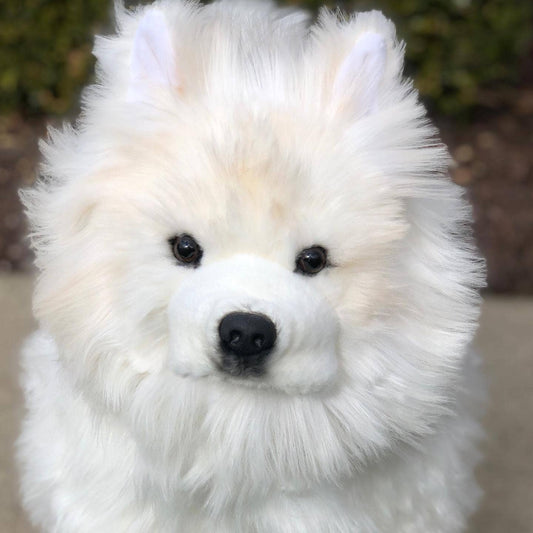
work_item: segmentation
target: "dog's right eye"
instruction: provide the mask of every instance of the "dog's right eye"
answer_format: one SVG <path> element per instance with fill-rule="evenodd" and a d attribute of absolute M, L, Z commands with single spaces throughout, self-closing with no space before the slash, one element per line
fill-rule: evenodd
<path fill-rule="evenodd" d="M 313 247 L 302 250 L 296 258 L 296 267 L 295 271 L 305 275 L 313 276 L 325 268 L 328 265 L 327 250 L 321 246 L 313 246 Z"/>
<path fill-rule="evenodd" d="M 173 254 L 179 262 L 187 266 L 197 267 L 200 263 L 203 254 L 203 250 L 194 238 L 187 234 L 182 234 L 182 235 L 174 237 L 169 240 Z"/>

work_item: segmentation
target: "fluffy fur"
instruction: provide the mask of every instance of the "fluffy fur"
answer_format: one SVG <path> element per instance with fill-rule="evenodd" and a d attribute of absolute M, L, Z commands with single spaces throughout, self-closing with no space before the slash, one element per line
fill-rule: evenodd
<path fill-rule="evenodd" d="M 24 192 L 40 274 L 33 304 L 40 325 L 23 352 L 24 385 L 28 411 L 18 445 L 24 504 L 34 524 L 55 533 L 133 532 L 232 533 L 455 533 L 462 530 L 480 495 L 473 474 L 480 431 L 476 420 L 482 392 L 477 364 L 469 349 L 478 316 L 482 266 L 469 234 L 470 210 L 460 189 L 447 178 L 448 155 L 430 124 L 410 82 L 402 79 L 403 45 L 396 40 L 393 24 L 376 11 L 345 18 L 324 10 L 312 26 L 302 12 L 281 10 L 266 2 L 219 2 L 206 6 L 190 2 L 165 0 L 133 12 L 117 9 L 118 35 L 96 38 L 98 82 L 84 93 L 82 116 L 76 126 L 51 131 L 43 149 L 42 175 L 34 189 Z M 269 314 L 278 328 L 278 340 L 263 377 L 232 378 L 218 371 L 216 328 L 222 316 L 237 309 Z M 192 234 L 205 250 L 201 266 L 192 270 L 176 263 L 167 240 L 182 233 Z M 297 252 L 315 244 L 328 249 L 331 266 L 311 278 L 293 271 Z"/>

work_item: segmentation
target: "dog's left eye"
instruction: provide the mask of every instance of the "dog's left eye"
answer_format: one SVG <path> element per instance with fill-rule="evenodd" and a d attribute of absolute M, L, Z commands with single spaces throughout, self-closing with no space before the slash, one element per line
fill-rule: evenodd
<path fill-rule="evenodd" d="M 315 275 L 328 265 L 327 251 L 321 246 L 315 246 L 308 248 L 301 251 L 296 258 L 296 271 L 306 275 Z"/>
<path fill-rule="evenodd" d="M 182 263 L 186 265 L 195 267 L 199 265 L 201 259 L 203 254 L 203 250 L 194 238 L 187 234 L 182 234 L 182 235 L 174 237 L 169 240 L 174 256 Z"/>

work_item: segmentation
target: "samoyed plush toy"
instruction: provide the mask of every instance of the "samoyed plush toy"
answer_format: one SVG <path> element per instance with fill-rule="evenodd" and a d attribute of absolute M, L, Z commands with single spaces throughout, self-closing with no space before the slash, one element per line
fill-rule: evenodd
<path fill-rule="evenodd" d="M 268 2 L 218 2 L 208 5 L 178 0 L 163 0 L 130 13 L 119 8 L 117 36 L 96 39 L 98 82 L 86 91 L 78 125 L 51 132 L 43 147 L 42 178 L 23 196 L 32 226 L 31 236 L 40 272 L 33 303 L 40 329 L 25 346 L 23 361 L 27 414 L 18 446 L 24 505 L 34 524 L 53 533 L 449 533 L 461 532 L 480 495 L 472 473 L 477 460 L 479 384 L 477 365 L 468 349 L 478 316 L 482 266 L 469 235 L 470 210 L 460 189 L 447 178 L 448 152 L 436 138 L 411 83 L 402 78 L 403 45 L 396 40 L 393 24 L 376 11 L 345 18 L 324 10 L 312 26 L 304 13 L 279 9 Z"/>

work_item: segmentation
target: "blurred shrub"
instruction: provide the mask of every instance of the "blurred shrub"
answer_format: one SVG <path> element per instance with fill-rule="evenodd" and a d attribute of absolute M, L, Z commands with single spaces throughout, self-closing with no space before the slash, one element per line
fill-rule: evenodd
<path fill-rule="evenodd" d="M 19 109 L 31 112 L 64 113 L 75 102 L 80 86 L 85 83 L 92 70 L 93 62 L 90 52 L 93 33 L 109 14 L 112 3 L 108 0 L 0 0 L 0 110 Z"/>
<path fill-rule="evenodd" d="M 414 74 L 417 87 L 429 103 L 439 112 L 454 115 L 470 111 L 479 101 L 480 88 L 490 85 L 511 85 L 517 81 L 520 61 L 527 51 L 533 32 L 533 2 L 529 0 L 357 0 L 342 2 L 311 0 L 288 0 L 289 3 L 315 10 L 324 3 L 332 7 L 338 5 L 347 10 L 381 9 L 397 23 L 399 36 L 407 42 L 407 72 Z M 105 21 L 110 10 L 111 0 L 2 0 L 0 10 L 0 110 L 17 108 L 32 112 L 62 113 L 72 105 L 80 87 L 86 80 L 92 68 L 90 53 L 92 34 Z"/>

